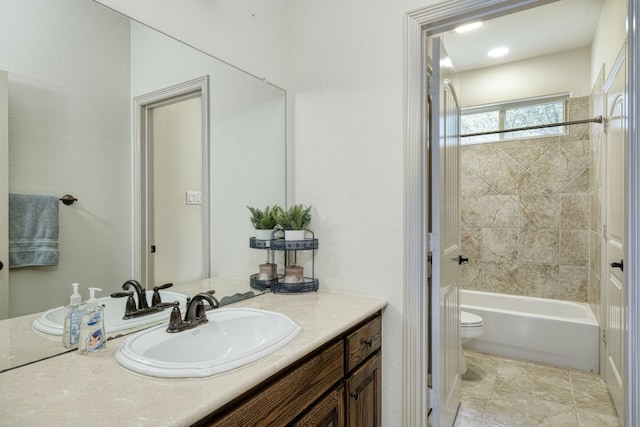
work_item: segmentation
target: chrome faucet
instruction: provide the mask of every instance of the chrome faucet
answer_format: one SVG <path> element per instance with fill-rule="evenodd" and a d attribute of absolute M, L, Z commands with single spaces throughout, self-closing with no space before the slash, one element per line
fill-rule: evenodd
<path fill-rule="evenodd" d="M 167 332 L 174 333 L 193 328 L 201 324 L 207 323 L 208 321 L 206 314 L 205 306 L 203 301 L 207 301 L 210 306 L 214 309 L 219 307 L 219 302 L 213 295 L 215 291 L 197 293 L 193 298 L 188 298 L 187 303 L 186 312 L 183 321 L 180 311 L 178 302 L 174 303 Z"/>

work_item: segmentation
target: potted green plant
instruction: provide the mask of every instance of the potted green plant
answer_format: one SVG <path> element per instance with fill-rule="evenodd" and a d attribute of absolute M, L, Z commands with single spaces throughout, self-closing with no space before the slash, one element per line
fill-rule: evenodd
<path fill-rule="evenodd" d="M 278 225 L 277 216 L 282 210 L 281 206 L 275 205 L 272 207 L 268 206 L 263 210 L 248 206 L 247 207 L 251 213 L 250 221 L 256 231 L 256 239 L 265 240 L 271 240 L 273 230 Z"/>
<path fill-rule="evenodd" d="M 275 214 L 278 225 L 284 230 L 285 236 L 285 240 L 304 240 L 305 234 L 305 230 L 308 228 L 311 221 L 311 206 L 306 207 L 301 204 L 293 205 L 287 210 L 281 209 Z"/>

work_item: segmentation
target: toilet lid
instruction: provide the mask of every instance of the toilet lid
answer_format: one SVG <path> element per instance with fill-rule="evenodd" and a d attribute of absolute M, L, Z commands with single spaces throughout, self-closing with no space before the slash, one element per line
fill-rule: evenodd
<path fill-rule="evenodd" d="M 467 327 L 482 326 L 483 322 L 483 321 L 482 317 L 472 313 L 464 311 L 461 311 L 461 325 L 465 327 Z"/>

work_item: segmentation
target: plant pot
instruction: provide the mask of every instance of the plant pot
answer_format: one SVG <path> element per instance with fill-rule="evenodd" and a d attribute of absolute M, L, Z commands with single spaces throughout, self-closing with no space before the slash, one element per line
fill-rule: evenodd
<path fill-rule="evenodd" d="M 266 247 L 269 247 L 272 236 L 273 229 L 256 229 L 255 231 L 255 235 L 256 239 L 266 241 L 265 244 Z"/>
<path fill-rule="evenodd" d="M 285 240 L 304 240 L 305 238 L 305 230 L 285 230 L 284 232 L 285 236 Z"/>

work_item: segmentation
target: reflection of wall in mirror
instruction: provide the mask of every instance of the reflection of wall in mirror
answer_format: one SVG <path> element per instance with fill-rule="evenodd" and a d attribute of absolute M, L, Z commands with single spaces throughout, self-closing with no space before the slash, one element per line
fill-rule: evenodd
<path fill-rule="evenodd" d="M 3 0 L 3 13 L 0 18 L 0 68 L 9 71 L 9 191 L 29 193 L 74 194 L 80 201 L 72 206 L 60 205 L 60 264 L 55 267 L 10 269 L 10 316 L 36 312 L 68 302 L 72 282 L 79 282 L 85 287 L 93 285 L 109 290 L 125 281 L 132 272 L 131 209 L 129 60 L 129 20 L 89 1 Z"/>

